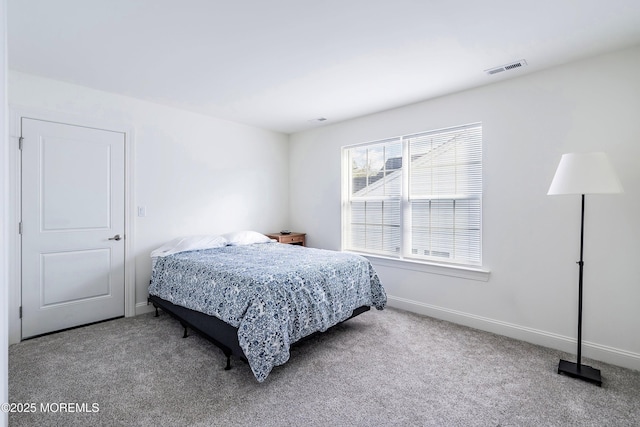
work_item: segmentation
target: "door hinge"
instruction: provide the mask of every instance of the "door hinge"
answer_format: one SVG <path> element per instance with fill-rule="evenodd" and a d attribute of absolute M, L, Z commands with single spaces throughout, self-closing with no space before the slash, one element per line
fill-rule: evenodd
<path fill-rule="evenodd" d="M 20 306 L 19 309 L 19 318 L 22 319 L 23 315 L 22 306 Z"/>
<path fill-rule="evenodd" d="M 24 138 L 23 137 L 19 137 L 19 150 L 22 150 L 23 146 L 23 142 Z"/>
<path fill-rule="evenodd" d="M 23 223 L 21 222 L 20 221 L 18 227 L 19 235 L 22 235 L 23 231 Z"/>

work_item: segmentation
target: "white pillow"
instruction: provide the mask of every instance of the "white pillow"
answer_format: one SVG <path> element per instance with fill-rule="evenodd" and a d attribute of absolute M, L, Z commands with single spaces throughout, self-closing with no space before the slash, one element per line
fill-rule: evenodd
<path fill-rule="evenodd" d="M 226 238 L 228 242 L 228 245 L 235 246 L 246 245 L 258 243 L 267 243 L 273 241 L 270 238 L 260 233 L 253 231 L 245 230 L 247 231 L 239 231 L 223 234 L 222 237 Z"/>
<path fill-rule="evenodd" d="M 179 237 L 167 243 L 151 252 L 151 257 L 162 257 L 181 252 L 223 247 L 227 245 L 228 243 L 227 239 L 222 236 L 216 235 L 196 235 L 198 236 Z"/>

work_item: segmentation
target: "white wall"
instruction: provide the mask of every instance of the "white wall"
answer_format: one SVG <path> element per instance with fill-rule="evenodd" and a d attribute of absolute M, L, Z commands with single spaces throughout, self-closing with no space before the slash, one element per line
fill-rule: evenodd
<path fill-rule="evenodd" d="M 139 312 L 145 309 L 150 272 L 150 251 L 176 236 L 206 233 L 220 233 L 243 229 L 254 229 L 266 233 L 288 227 L 288 139 L 286 135 L 167 107 L 127 97 L 94 90 L 10 70 L 8 90 L 10 107 L 57 112 L 93 123 L 115 124 L 133 131 L 133 197 L 132 216 L 134 223 L 133 248 L 135 259 L 135 298 Z M 137 217 L 137 206 L 146 206 L 146 217 Z"/>
<path fill-rule="evenodd" d="M 547 191 L 562 153 L 577 151 L 607 151 L 620 176 L 626 193 L 619 195 L 587 196 L 585 250 L 584 355 L 640 370 L 640 222 L 637 217 L 640 210 L 640 78 L 640 47 L 638 47 L 409 106 L 292 135 L 290 142 L 290 204 L 291 228 L 307 232 L 310 246 L 340 249 L 340 146 L 409 133 L 481 121 L 484 130 L 483 265 L 492 271 L 487 282 L 421 272 L 374 261 L 393 305 L 575 353 L 577 322 L 577 290 L 580 196 L 546 196 Z"/>
<path fill-rule="evenodd" d="M 9 197 L 8 184 L 9 179 L 8 172 L 8 163 L 7 124 L 6 63 L 6 0 L 0 0 L 0 207 L 0 311 L 0 403 L 5 403 L 9 401 L 8 392 L 8 273 L 8 251 L 9 247 L 7 233 L 9 229 L 8 216 Z M 8 426 L 8 414 L 0 410 L 0 427 Z"/>

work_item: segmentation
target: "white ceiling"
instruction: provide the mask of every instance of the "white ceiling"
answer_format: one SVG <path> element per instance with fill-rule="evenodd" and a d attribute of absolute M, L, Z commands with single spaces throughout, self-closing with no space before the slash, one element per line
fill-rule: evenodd
<path fill-rule="evenodd" d="M 286 133 L 291 133 L 530 73 L 551 66 L 640 43 L 640 0 L 627 0 L 195 0 L 8 0 L 8 62 L 11 69 L 142 99 Z M 489 76 L 483 70 L 525 59 L 529 66 Z M 322 123 L 309 120 L 326 117 Z"/>

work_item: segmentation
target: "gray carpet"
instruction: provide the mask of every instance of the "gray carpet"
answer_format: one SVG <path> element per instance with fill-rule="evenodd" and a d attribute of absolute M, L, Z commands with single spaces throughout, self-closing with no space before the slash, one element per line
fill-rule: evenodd
<path fill-rule="evenodd" d="M 635 426 L 640 426 L 640 372 L 586 360 L 594 367 L 603 370 L 603 388 L 555 373 L 559 357 L 572 357 L 556 351 L 402 311 L 389 309 L 368 312 L 293 348 L 290 361 L 274 370 L 263 384 L 256 381 L 247 365 L 236 359 L 232 371 L 223 371 L 225 359 L 221 351 L 195 334 L 183 340 L 180 324 L 165 313 L 155 319 L 152 314 L 106 322 L 22 342 L 9 348 L 9 394 L 11 402 L 37 403 L 36 413 L 9 414 L 10 426 L 82 425 L 243 426 Z M 84 412 L 61 412 L 57 404 L 67 402 Z M 40 403 L 50 403 L 49 412 L 41 412 Z"/>

